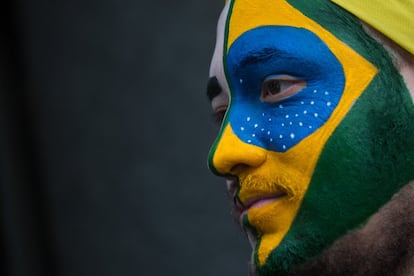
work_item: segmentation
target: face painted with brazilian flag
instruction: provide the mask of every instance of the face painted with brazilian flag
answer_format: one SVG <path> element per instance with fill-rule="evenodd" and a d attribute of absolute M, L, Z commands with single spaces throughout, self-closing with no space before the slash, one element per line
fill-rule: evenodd
<path fill-rule="evenodd" d="M 363 225 L 366 220 L 391 198 L 398 189 L 413 179 L 414 153 L 413 134 L 414 107 L 407 88 L 384 48 L 366 33 L 357 19 L 329 1 L 271 0 L 233 0 L 227 2 L 219 21 L 216 47 L 211 66 L 208 92 L 212 101 L 213 111 L 224 116 L 220 132 L 210 152 L 209 164 L 212 171 L 227 178 L 228 188 L 233 197 L 240 222 L 254 245 L 253 260 L 257 272 L 261 275 L 286 271 L 317 255 L 334 241 L 349 231 Z"/>

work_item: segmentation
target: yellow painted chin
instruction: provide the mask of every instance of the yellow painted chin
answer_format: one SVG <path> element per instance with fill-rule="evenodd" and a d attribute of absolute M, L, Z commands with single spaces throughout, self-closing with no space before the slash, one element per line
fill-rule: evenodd
<path fill-rule="evenodd" d="M 270 254 L 280 243 L 288 231 L 293 220 L 300 206 L 301 200 L 293 201 L 287 197 L 283 197 L 256 208 L 254 207 L 250 208 L 247 214 L 248 216 L 249 224 L 261 232 L 259 248 L 257 255 L 260 264 L 263 264 Z"/>

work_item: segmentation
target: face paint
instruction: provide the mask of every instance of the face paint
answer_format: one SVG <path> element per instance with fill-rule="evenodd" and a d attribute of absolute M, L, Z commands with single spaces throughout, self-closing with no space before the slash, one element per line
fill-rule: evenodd
<path fill-rule="evenodd" d="M 411 168 L 414 164 L 413 128 L 414 110 L 406 88 L 383 49 L 363 32 L 360 25 L 355 19 L 327 1 L 258 1 L 237 0 L 228 2 L 225 9 L 226 21 L 222 20 L 222 44 L 215 51 L 223 54 L 222 63 L 215 57 L 210 74 L 221 76 L 223 87 L 228 87 L 231 101 L 220 133 L 210 153 L 210 167 L 218 174 L 236 176 L 240 182 L 234 199 L 242 206 L 242 222 L 255 234 L 258 241 L 254 253 L 255 263 L 260 275 L 288 270 L 292 267 L 315 255 L 343 234 L 361 224 L 385 202 L 401 186 L 414 178 Z M 266 93 L 275 91 L 282 94 L 293 89 L 297 90 L 275 101 L 267 101 L 274 96 Z M 303 83 L 298 90 L 294 85 L 298 82 Z"/>
<path fill-rule="evenodd" d="M 234 91 L 240 92 L 233 94 L 233 100 L 241 103 L 232 107 L 229 117 L 233 132 L 244 142 L 278 152 L 285 152 L 319 129 L 329 118 L 337 105 L 344 89 L 344 74 L 341 63 L 318 37 L 306 29 L 287 26 L 266 26 L 252 29 L 240 36 L 231 46 L 226 57 L 229 79 Z M 277 103 L 264 103 L 257 95 L 257 90 L 261 88 L 263 81 L 269 78 L 281 75 L 287 75 L 297 79 L 306 80 L 306 86 L 300 92 Z M 320 62 L 321 58 L 324 62 Z"/>

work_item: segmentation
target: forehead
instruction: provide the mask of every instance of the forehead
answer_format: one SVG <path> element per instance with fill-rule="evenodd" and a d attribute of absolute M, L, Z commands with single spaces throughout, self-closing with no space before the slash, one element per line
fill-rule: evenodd
<path fill-rule="evenodd" d="M 228 50 L 236 39 L 249 30 L 262 26 L 288 26 L 300 28 L 304 28 L 314 33 L 330 46 L 333 39 L 333 35 L 318 23 L 304 14 L 298 9 L 301 5 L 304 10 L 309 9 L 305 1 L 266 0 L 232 0 L 227 3 L 225 8 L 226 20 L 222 20 L 220 24 L 226 24 L 220 27 L 224 29 L 224 51 Z M 326 5 L 329 1 L 314 0 L 310 7 L 313 12 L 317 11 L 315 15 L 325 16 L 329 13 L 321 14 L 322 6 Z M 295 2 L 295 7 L 290 3 Z"/>
<path fill-rule="evenodd" d="M 333 52 L 337 57 L 336 48 L 341 56 L 340 49 L 342 47 L 337 47 L 338 43 L 338 39 L 330 32 L 316 21 L 315 18 L 323 18 L 322 10 L 326 9 L 326 5 L 334 5 L 326 0 L 315 0 L 311 1 L 295 0 L 286 1 L 282 0 L 229 0 L 226 3 L 219 20 L 218 24 L 216 45 L 210 69 L 210 76 L 216 76 L 225 92 L 229 93 L 229 88 L 226 79 L 226 65 L 223 61 L 233 43 L 245 33 L 253 29 L 264 26 L 287 26 L 306 29 L 318 36 L 329 48 L 334 49 Z M 312 19 L 308 16 L 310 11 Z M 306 16 L 302 11 L 306 10 Z"/>
<path fill-rule="evenodd" d="M 315 0 L 311 1 L 297 0 L 229 0 L 226 4 L 221 15 L 218 25 L 217 39 L 215 51 L 210 69 L 210 75 L 217 77 L 225 92 L 230 92 L 227 81 L 226 71 L 226 57 L 234 42 L 247 32 L 254 29 L 265 26 L 282 26 L 293 27 L 297 29 L 305 29 L 318 37 L 332 52 L 340 61 L 346 72 L 349 67 L 354 67 L 361 62 L 365 63 L 365 59 L 360 57 L 359 37 L 348 32 L 350 28 L 338 27 L 339 23 L 337 23 L 338 15 L 343 14 L 342 10 L 329 1 L 325 0 Z M 304 43 L 300 39 L 288 38 L 283 42 L 292 43 Z M 347 19 L 349 26 L 354 27 L 352 20 Z M 250 44 L 256 43 L 256 41 L 251 41 Z M 337 14 L 332 14 L 333 10 Z M 355 55 L 356 59 L 352 59 Z"/>
<path fill-rule="evenodd" d="M 230 93 L 225 74 L 225 62 L 223 65 L 223 57 L 226 56 L 229 49 L 236 39 L 246 32 L 257 27 L 270 25 L 293 26 L 313 29 L 314 30 L 322 30 L 318 24 L 308 18 L 284 0 L 257 0 L 253 1 L 245 0 L 228 0 L 221 14 L 218 22 L 216 44 L 215 49 L 210 68 L 210 76 L 216 77 L 223 89 L 223 92 Z"/>

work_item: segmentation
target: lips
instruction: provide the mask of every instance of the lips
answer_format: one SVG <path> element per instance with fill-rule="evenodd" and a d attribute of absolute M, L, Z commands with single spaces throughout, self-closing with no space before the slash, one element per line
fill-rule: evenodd
<path fill-rule="evenodd" d="M 260 208 L 260 207 L 275 201 L 282 197 L 288 195 L 284 192 L 276 192 L 274 193 L 259 196 L 246 200 L 246 203 L 242 204 L 241 204 L 239 200 L 237 200 L 238 204 L 237 203 L 237 208 L 240 208 L 240 220 L 244 214 L 248 212 L 249 209 L 254 208 Z"/>
<path fill-rule="evenodd" d="M 287 194 L 284 192 L 275 192 L 275 193 L 264 195 L 263 195 L 253 198 L 248 199 L 245 204 L 242 205 L 246 206 L 243 208 L 248 209 L 254 207 L 259 207 L 269 202 L 277 199 L 278 198 L 285 196 Z"/>
<path fill-rule="evenodd" d="M 260 196 L 254 196 L 245 200 L 245 202 L 242 202 L 239 197 L 238 194 L 240 187 L 239 181 L 235 178 L 230 178 L 230 177 L 226 179 L 227 188 L 230 195 L 234 201 L 234 214 L 239 221 L 242 226 L 243 216 L 252 208 L 259 208 L 265 205 L 275 201 L 287 195 L 287 193 L 280 190 L 276 192 L 271 192 L 259 195 Z M 249 193 L 255 195 L 260 194 L 256 191 L 249 191 Z"/>

